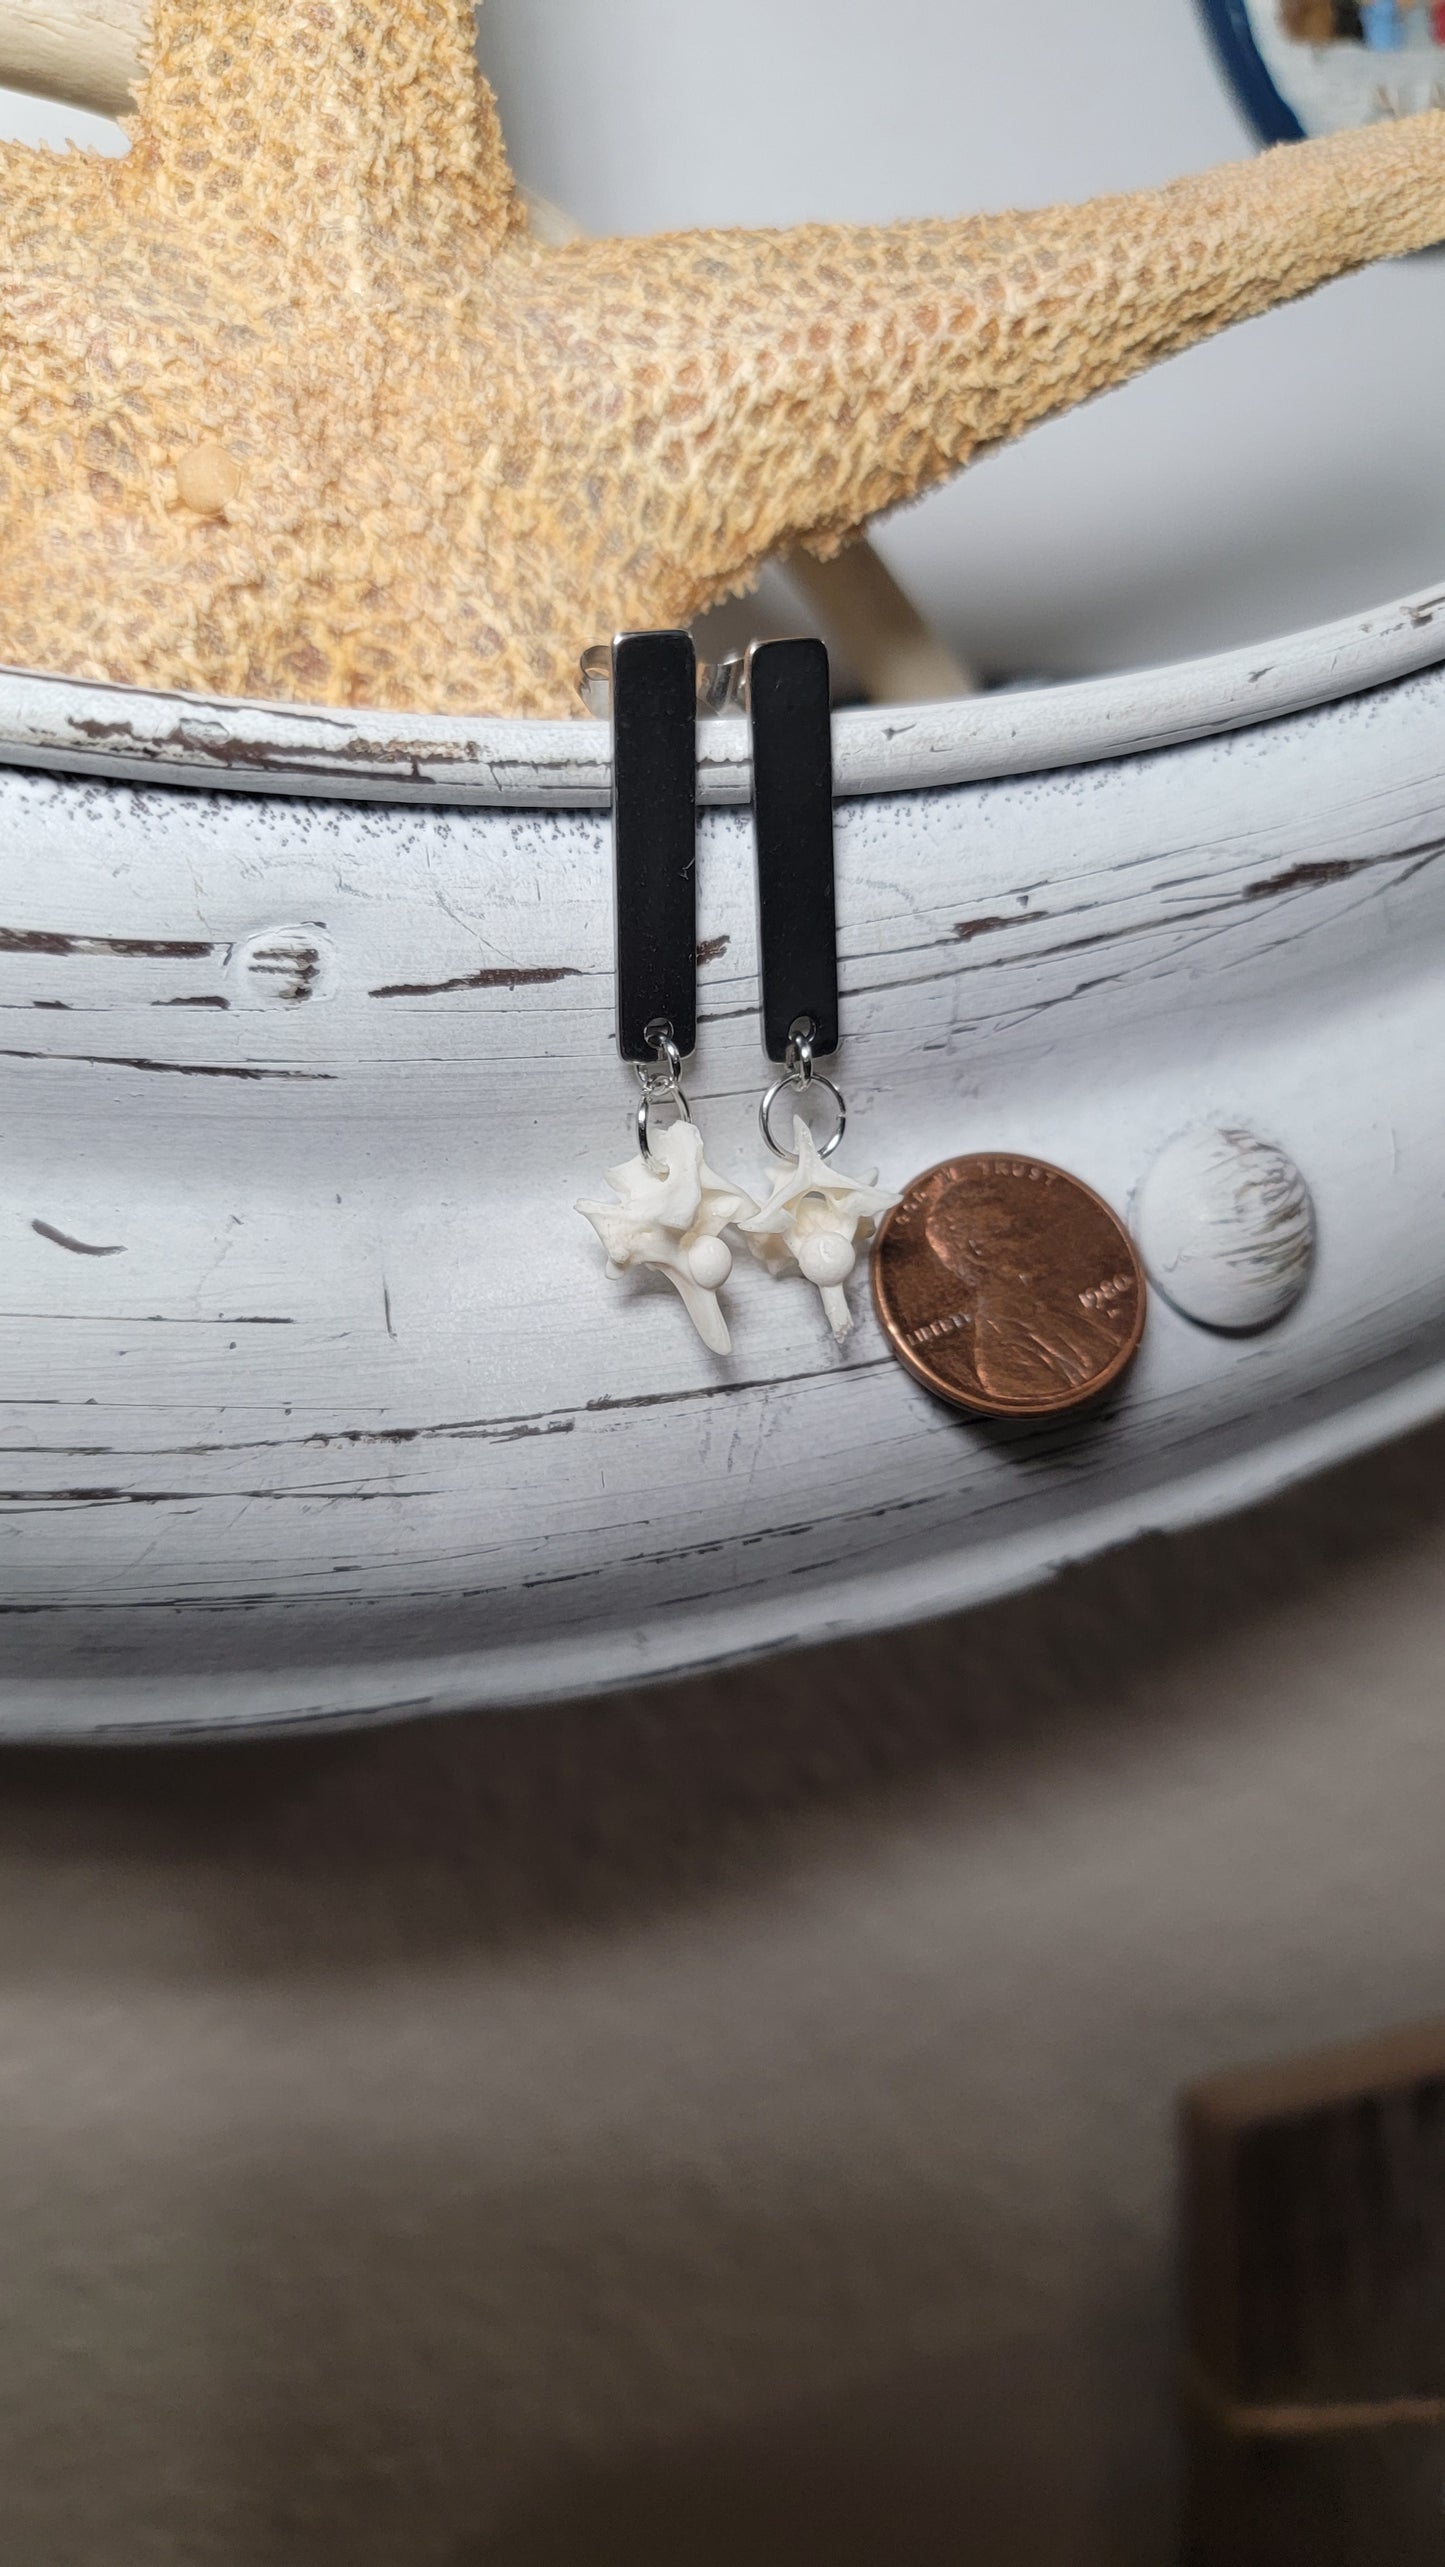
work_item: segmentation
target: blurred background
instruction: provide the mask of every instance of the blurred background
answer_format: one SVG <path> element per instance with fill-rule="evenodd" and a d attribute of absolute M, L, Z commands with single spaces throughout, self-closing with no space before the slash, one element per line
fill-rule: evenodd
<path fill-rule="evenodd" d="M 616 1701 L 313 1743 L 0 1756 L 0 2555 L 25 2567 L 761 2567 L 1146 2567 L 1174 2545 L 1172 2112 L 1180 2081 L 1244 2057 L 1445 2010 L 1445 1432 L 1433 1432 L 1227 1527 L 1136 1547 L 1029 1599 L 920 1633 Z M 1252 148 L 1187 0 L 1032 0 L 1027 12 L 968 0 L 739 0 L 719 15 L 649 0 L 488 0 L 481 38 L 522 176 L 595 229 L 978 209 L 1148 184 Z M 1360 608 L 1439 576 L 1444 266 L 1430 258 L 1368 275 L 1203 349 L 1032 438 L 883 530 L 883 550 L 942 629 L 992 676 L 1080 673 L 1188 653 Z M 90 120 L 19 98 L 0 101 L 13 135 L 117 139 Z"/>

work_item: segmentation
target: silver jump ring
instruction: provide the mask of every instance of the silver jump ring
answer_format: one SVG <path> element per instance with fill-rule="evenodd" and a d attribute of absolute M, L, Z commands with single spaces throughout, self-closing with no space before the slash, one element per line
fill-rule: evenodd
<path fill-rule="evenodd" d="M 679 1121 L 690 1123 L 692 1119 L 689 1104 L 679 1083 L 673 1082 L 665 1086 L 645 1086 L 636 1110 L 636 1127 L 640 1153 L 646 1165 L 656 1172 L 660 1164 L 650 1149 L 649 1124 L 651 1111 L 657 1104 L 670 1103 L 676 1105 Z"/>
<path fill-rule="evenodd" d="M 657 1058 L 653 1066 L 640 1062 L 634 1064 L 642 1093 L 636 1112 L 636 1126 L 640 1153 L 646 1165 L 656 1171 L 659 1165 L 650 1148 L 650 1114 L 655 1105 L 671 1103 L 677 1107 L 679 1120 L 692 1122 L 690 1109 L 681 1085 L 682 1057 L 669 1022 L 657 1018 L 645 1028 L 646 1039 L 652 1043 Z"/>
<path fill-rule="evenodd" d="M 764 1142 L 773 1154 L 784 1159 L 792 1159 L 795 1154 L 776 1140 L 770 1127 L 771 1112 L 779 1097 L 786 1093 L 798 1094 L 807 1086 L 825 1091 L 832 1100 L 837 1114 L 836 1128 L 828 1140 L 819 1146 L 819 1156 L 826 1161 L 831 1157 L 843 1139 L 847 1124 L 847 1112 L 845 1100 L 839 1088 L 826 1076 L 812 1071 L 811 1066 L 806 1079 L 793 1076 L 787 1071 L 768 1088 L 759 1106 L 759 1126 Z"/>

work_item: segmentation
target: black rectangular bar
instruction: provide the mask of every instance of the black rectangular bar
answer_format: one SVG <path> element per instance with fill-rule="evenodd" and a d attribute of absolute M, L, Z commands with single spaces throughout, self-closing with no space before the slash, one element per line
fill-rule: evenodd
<path fill-rule="evenodd" d="M 763 1037 L 768 1059 L 783 1062 L 794 1024 L 811 1019 L 813 1049 L 820 1058 L 835 1053 L 840 1042 L 834 873 L 833 786 L 829 656 L 821 640 L 802 638 L 755 643 L 748 656 L 748 700 L 751 724 Z"/>
<path fill-rule="evenodd" d="M 665 1019 L 684 1059 L 696 1047 L 696 654 L 690 635 L 682 630 L 621 634 L 612 651 L 613 825 L 615 867 L 617 1039 L 623 1060 L 650 1063 L 656 1054 L 647 1026 Z"/>

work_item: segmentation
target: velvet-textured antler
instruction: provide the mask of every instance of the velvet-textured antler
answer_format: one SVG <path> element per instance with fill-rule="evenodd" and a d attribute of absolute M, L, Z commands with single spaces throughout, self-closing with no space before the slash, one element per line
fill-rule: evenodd
<path fill-rule="evenodd" d="M 685 621 L 791 543 L 825 550 L 994 444 L 1192 342 L 1362 263 L 1445 237 L 1445 113 L 1297 146 L 1157 192 L 1025 216 L 540 247 L 525 235 L 490 93 L 475 72 L 466 0 L 155 0 L 149 80 L 125 162 L 6 151 L 0 193 L 0 658 L 87 674 L 250 694 L 523 713 L 567 711 L 578 650 L 618 626 Z"/>
<path fill-rule="evenodd" d="M 118 180 L 123 197 L 140 211 L 169 208 L 212 238 L 223 232 L 251 257 L 274 248 L 284 260 L 354 271 L 358 284 L 398 263 L 467 274 L 525 220 L 507 163 L 494 97 L 476 70 L 471 0 L 153 0 L 143 91 L 133 150 Z"/>

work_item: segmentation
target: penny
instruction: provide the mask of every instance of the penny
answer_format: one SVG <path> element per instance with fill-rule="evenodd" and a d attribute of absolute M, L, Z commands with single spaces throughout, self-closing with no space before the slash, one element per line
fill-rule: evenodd
<path fill-rule="evenodd" d="M 1095 1399 L 1119 1377 L 1138 1348 L 1146 1315 L 1144 1275 L 1126 1228 L 1101 1197 L 1069 1173 L 1039 1160 L 1007 1154 L 977 1154 L 952 1159 L 915 1178 L 879 1228 L 871 1261 L 876 1306 L 893 1351 L 912 1374 L 940 1398 L 971 1411 L 1003 1417 L 1045 1417 Z"/>

